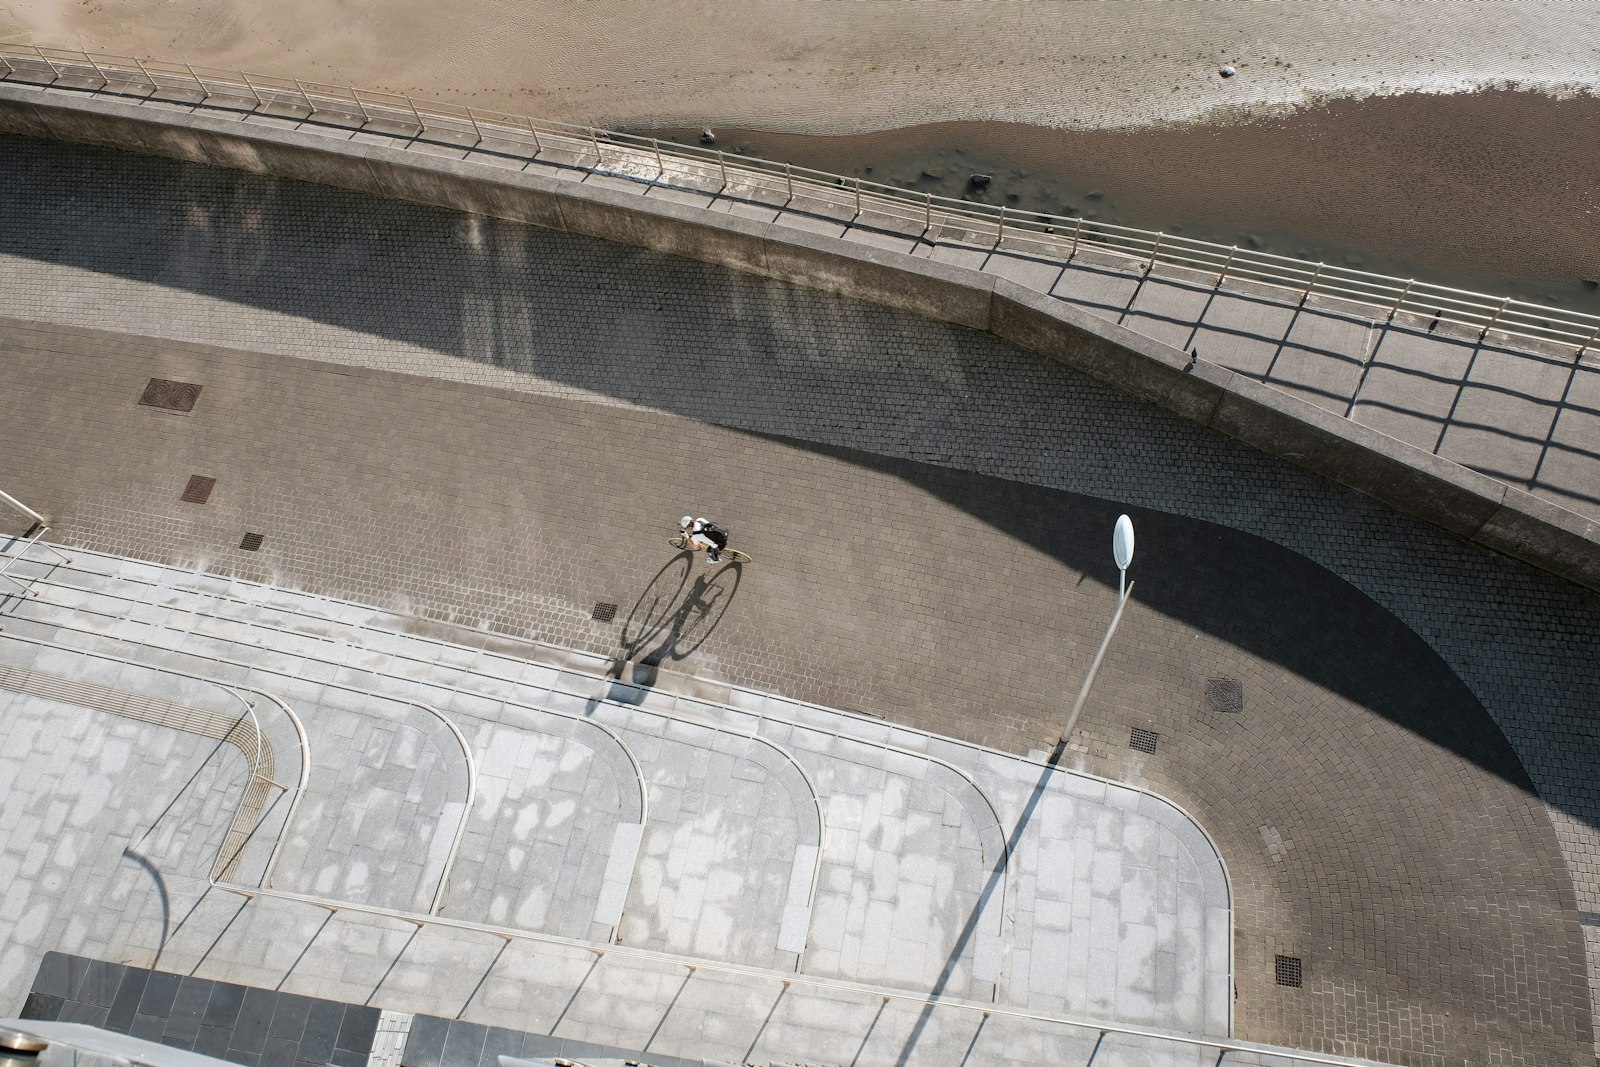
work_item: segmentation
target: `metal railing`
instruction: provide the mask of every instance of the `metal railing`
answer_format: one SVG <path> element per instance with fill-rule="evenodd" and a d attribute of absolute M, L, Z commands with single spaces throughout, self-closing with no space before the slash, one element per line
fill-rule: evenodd
<path fill-rule="evenodd" d="M 0 550 L 0 557 L 5 561 L 0 566 L 0 578 L 17 586 L 23 596 L 33 595 L 29 585 L 11 574 L 10 569 L 23 559 L 31 549 L 37 545 L 56 555 L 63 564 L 70 564 L 70 558 L 50 544 L 41 544 L 41 539 L 50 529 L 46 517 L 4 492 L 0 490 L 0 501 L 27 517 L 33 523 L 23 534 L 12 540 L 22 542 L 13 552 L 9 544 Z"/>
<path fill-rule="evenodd" d="M 421 141 L 535 162 L 578 169 L 822 216 L 940 244 L 961 245 L 1067 263 L 1086 251 L 1116 257 L 1148 273 L 1157 266 L 1198 275 L 1215 289 L 1232 280 L 1274 287 L 1302 304 L 1313 295 L 1371 308 L 1387 324 L 1403 313 L 1418 317 L 1432 330 L 1443 323 L 1461 327 L 1483 340 L 1490 333 L 1568 348 L 1577 360 L 1600 342 L 1600 316 L 1434 284 L 1109 223 L 992 206 L 702 147 L 371 90 L 191 65 L 64 49 L 0 45 L 0 80 L 299 120 L 304 125 L 387 134 L 403 147 Z"/>

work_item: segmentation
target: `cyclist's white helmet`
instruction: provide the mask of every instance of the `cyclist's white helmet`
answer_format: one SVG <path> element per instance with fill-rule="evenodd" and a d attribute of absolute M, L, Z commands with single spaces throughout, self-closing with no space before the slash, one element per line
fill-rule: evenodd
<path fill-rule="evenodd" d="M 692 516 L 686 515 L 680 519 L 680 526 L 685 527 L 685 528 L 691 525 L 694 521 Z"/>

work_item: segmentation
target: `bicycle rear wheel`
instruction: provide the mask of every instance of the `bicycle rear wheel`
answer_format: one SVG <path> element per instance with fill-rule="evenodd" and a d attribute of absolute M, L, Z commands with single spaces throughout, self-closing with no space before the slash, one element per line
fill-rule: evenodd
<path fill-rule="evenodd" d="M 724 548 L 721 553 L 722 556 L 738 563 L 753 563 L 753 558 L 748 554 L 740 550 L 729 548 Z"/>

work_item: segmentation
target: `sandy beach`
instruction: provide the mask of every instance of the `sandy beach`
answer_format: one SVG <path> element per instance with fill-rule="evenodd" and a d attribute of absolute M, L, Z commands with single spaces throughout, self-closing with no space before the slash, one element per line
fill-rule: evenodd
<path fill-rule="evenodd" d="M 1044 3 L 605 2 L 466 0 L 457 3 L 197 0 L 0 0 L 0 39 L 181 61 L 389 90 L 550 118 L 637 130 L 724 131 L 722 144 L 801 163 L 959 195 L 972 172 L 994 173 L 991 198 L 1039 211 L 1076 211 L 1106 219 L 1344 262 L 1599 311 L 1600 242 L 1600 4 L 1522 2 Z"/>

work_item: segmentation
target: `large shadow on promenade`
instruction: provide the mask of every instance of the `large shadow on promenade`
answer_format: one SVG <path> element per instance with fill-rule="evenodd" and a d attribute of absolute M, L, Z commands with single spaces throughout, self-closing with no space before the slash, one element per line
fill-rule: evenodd
<path fill-rule="evenodd" d="M 0 144 L 0 254 L 76 268 L 216 300 L 213 311 L 182 309 L 207 343 L 323 358 L 329 327 L 359 335 L 368 348 L 395 341 L 464 368 L 489 367 L 734 428 L 896 475 L 1075 570 L 1115 587 L 1105 541 L 1117 512 L 1130 511 L 1140 528 L 1139 599 L 1144 604 L 1350 699 L 1527 791 L 1530 781 L 1483 707 L 1421 638 L 1386 611 L 1315 562 L 1263 539 L 1203 521 L 1112 503 L 1109 498 L 1194 500 L 1197 480 L 1220 487 L 1215 515 L 1232 514 L 1223 493 L 1260 475 L 1260 460 L 1240 447 L 983 334 L 735 271 L 571 235 L 310 185 L 84 147 L 6 136 Z M 707 633 L 709 598 L 731 599 L 736 573 L 675 606 L 686 614 L 631 652 L 640 658 L 675 659 Z M 1099 498 L 884 456 L 940 457 L 955 440 L 972 463 L 998 469 L 1065 471 L 1106 490 Z M 1600 599 L 1563 588 L 1578 623 L 1551 627 L 1600 662 Z M 105 327 L 159 335 L 173 305 L 132 306 L 105 299 Z M 1600 702 L 1592 676 L 1551 697 L 1570 710 Z M 282 329 L 263 330 L 236 310 L 243 305 L 284 316 Z M 1352 663 L 1349 636 L 1358 635 L 1378 659 Z M 1338 489 L 1309 504 L 1337 522 Z M 29 305 L 12 303 L 0 310 L 27 317 Z M 1462 625 L 1476 606 L 1457 598 Z"/>

